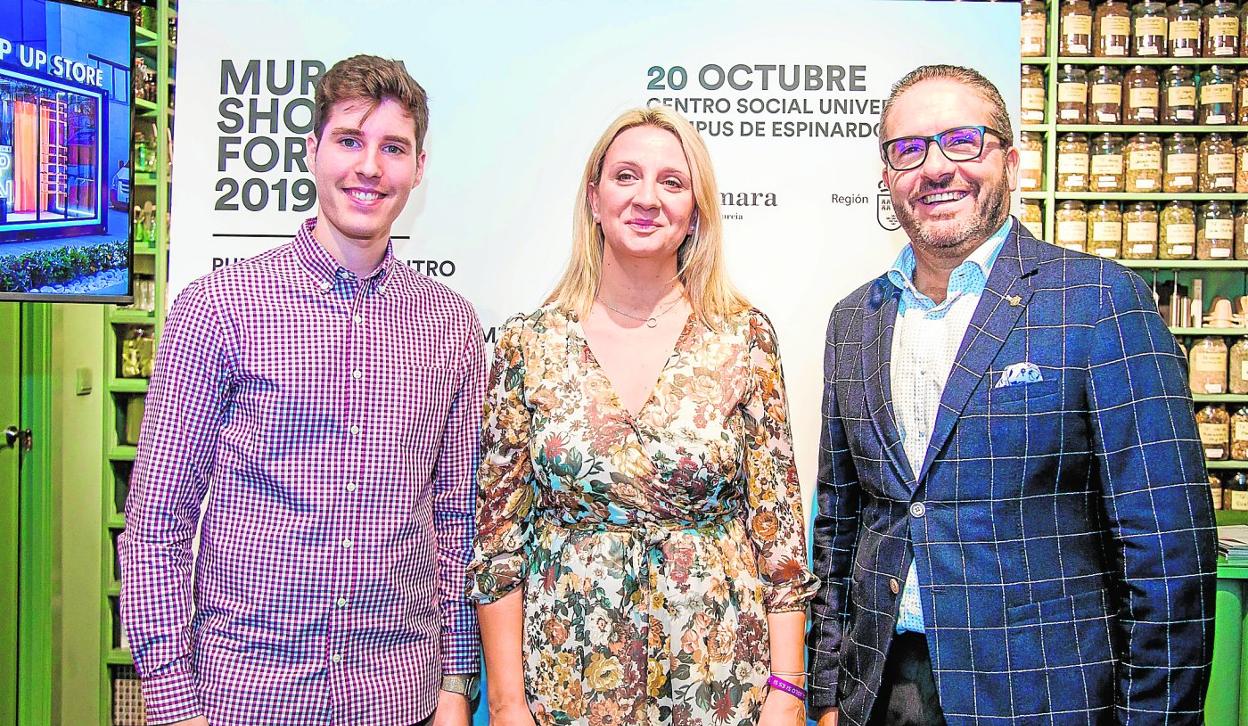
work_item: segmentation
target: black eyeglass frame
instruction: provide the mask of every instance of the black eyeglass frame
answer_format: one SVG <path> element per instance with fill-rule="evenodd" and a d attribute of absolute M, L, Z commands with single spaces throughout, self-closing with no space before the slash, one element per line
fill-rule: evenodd
<path fill-rule="evenodd" d="M 1003 133 L 991 127 L 984 125 L 965 125 L 950 128 L 931 136 L 920 136 L 916 135 L 897 137 L 882 142 L 880 146 L 881 158 L 891 170 L 898 171 L 908 171 L 922 166 L 926 161 L 931 142 L 935 141 L 937 146 L 947 160 L 957 163 L 975 160 L 982 156 L 985 146 L 986 134 L 990 133 L 998 137 L 1002 144 L 1002 149 L 1008 149 L 1011 145 L 1010 139 Z M 951 133 L 966 129 L 977 129 L 980 134 L 980 142 L 978 151 L 974 155 L 961 159 L 951 158 L 942 143 L 942 138 Z M 899 168 L 889 159 L 887 149 L 889 145 L 904 140 L 910 139 L 924 141 L 924 154 L 915 165 L 903 168 Z"/>

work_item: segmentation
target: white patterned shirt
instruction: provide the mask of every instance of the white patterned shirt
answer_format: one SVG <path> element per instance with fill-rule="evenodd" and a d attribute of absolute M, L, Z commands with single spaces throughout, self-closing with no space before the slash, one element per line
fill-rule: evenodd
<path fill-rule="evenodd" d="M 986 284 L 991 269 L 1012 227 L 1012 219 L 1007 217 L 1006 222 L 950 274 L 945 300 L 938 305 L 914 287 L 915 256 L 911 244 L 904 247 L 887 276 L 889 281 L 901 290 L 891 349 L 891 377 L 892 401 L 904 451 L 913 472 L 917 477 L 925 458 L 943 391 L 957 353 Z M 916 565 L 910 566 L 901 595 L 896 630 L 923 633 L 924 623 Z"/>

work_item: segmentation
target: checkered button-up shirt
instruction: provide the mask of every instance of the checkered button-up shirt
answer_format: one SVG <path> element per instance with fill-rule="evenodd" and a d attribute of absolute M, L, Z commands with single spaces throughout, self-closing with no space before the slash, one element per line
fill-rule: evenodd
<path fill-rule="evenodd" d="M 1008 218 L 1003 225 L 950 274 L 945 301 L 937 304 L 913 285 L 916 258 L 911 245 L 904 247 L 887 275 L 890 282 L 901 291 L 891 350 L 891 381 L 894 398 L 893 405 L 904 451 L 913 471 L 920 470 L 928 448 L 940 401 L 957 353 L 986 285 L 989 273 L 1011 229 L 1012 220 Z M 917 568 L 912 566 L 908 571 L 899 602 L 897 630 L 923 633 L 924 627 Z"/>
<path fill-rule="evenodd" d="M 215 726 L 226 724 L 411 724 L 434 710 L 441 675 L 478 670 L 478 636 L 474 611 L 465 596 L 465 565 L 471 553 L 481 408 L 486 373 L 480 327 L 471 306 L 457 294 L 400 264 L 389 249 L 375 272 L 361 279 L 339 265 L 312 237 L 315 220 L 307 221 L 291 243 L 202 277 L 181 293 L 170 311 L 152 377 L 119 547 L 122 572 L 122 617 L 143 687 L 150 723 L 167 723 L 202 713 Z M 197 557 L 191 548 L 198 526 L 200 537 Z"/>

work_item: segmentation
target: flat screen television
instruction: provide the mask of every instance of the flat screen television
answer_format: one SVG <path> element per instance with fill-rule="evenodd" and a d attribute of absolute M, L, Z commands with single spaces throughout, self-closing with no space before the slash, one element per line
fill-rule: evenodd
<path fill-rule="evenodd" d="M 135 44 L 131 14 L 60 0 L 0 0 L 0 300 L 131 303 L 133 241 L 131 208 L 133 100 L 132 66 Z"/>

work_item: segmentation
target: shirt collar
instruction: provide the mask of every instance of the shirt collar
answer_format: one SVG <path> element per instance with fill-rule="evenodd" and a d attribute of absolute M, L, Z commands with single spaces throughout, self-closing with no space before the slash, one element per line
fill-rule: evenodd
<path fill-rule="evenodd" d="M 1000 253 L 1012 228 L 1013 219 L 1007 215 L 1005 222 L 964 260 L 950 275 L 948 293 L 945 299 L 939 306 L 927 296 L 917 290 L 913 283 L 913 278 L 916 262 L 912 244 L 906 245 L 899 254 L 893 265 L 886 274 L 889 281 L 902 291 L 902 311 L 913 305 L 925 310 L 944 309 L 964 294 L 982 294 L 992 267 Z"/>
<path fill-rule="evenodd" d="M 296 255 L 303 268 L 309 273 L 320 290 L 325 291 L 332 289 L 335 279 L 340 278 L 348 279 L 354 277 L 353 273 L 340 264 L 315 238 L 313 233 L 317 223 L 317 218 L 313 217 L 304 221 L 295 236 L 293 243 Z M 379 291 L 384 290 L 384 284 L 391 275 L 395 261 L 392 241 L 387 241 L 386 250 L 381 262 L 363 280 L 375 280 Z"/>

